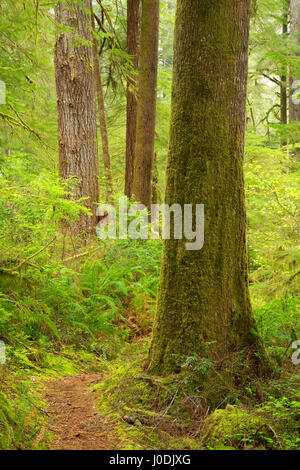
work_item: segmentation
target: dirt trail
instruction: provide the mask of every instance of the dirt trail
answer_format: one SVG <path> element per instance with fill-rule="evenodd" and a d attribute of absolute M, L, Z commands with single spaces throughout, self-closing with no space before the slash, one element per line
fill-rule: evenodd
<path fill-rule="evenodd" d="M 99 414 L 95 406 L 96 395 L 88 389 L 93 385 L 100 382 L 102 378 L 100 374 L 90 374 L 88 375 L 83 375 L 67 377 L 50 383 L 47 390 L 46 399 L 50 405 L 49 411 L 50 419 L 50 430 L 54 436 L 54 442 L 50 443 L 50 448 L 54 450 L 111 450 L 115 448 L 116 441 L 112 436 L 112 430 L 110 426 Z"/>

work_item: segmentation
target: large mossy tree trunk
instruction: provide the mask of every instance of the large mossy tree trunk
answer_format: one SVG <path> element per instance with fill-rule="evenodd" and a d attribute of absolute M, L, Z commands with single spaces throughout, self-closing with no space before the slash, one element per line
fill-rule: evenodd
<path fill-rule="evenodd" d="M 134 161 L 136 138 L 137 114 L 137 102 L 135 89 L 136 87 L 137 75 L 139 64 L 140 36 L 140 20 L 141 0 L 127 0 L 127 53 L 132 57 L 133 73 L 131 77 L 129 77 L 127 86 L 126 133 L 126 152 L 125 175 L 125 195 L 131 199 L 132 194 Z"/>
<path fill-rule="evenodd" d="M 150 208 L 151 202 L 152 172 L 154 153 L 155 123 L 156 117 L 157 76 L 158 64 L 158 45 L 159 23 L 159 0 L 142 0 L 141 30 L 140 49 L 140 56 L 138 90 L 137 124 L 133 181 L 133 185 L 132 192 L 136 200 Z"/>
<path fill-rule="evenodd" d="M 246 89 L 247 82 L 250 0 L 210 0 L 178 0 L 175 34 L 173 84 L 170 144 L 167 171 L 166 204 L 205 204 L 205 242 L 201 251 L 186 251 L 185 240 L 165 240 L 157 312 L 154 327 L 152 343 L 146 368 L 152 374 L 164 375 L 179 371 L 184 356 L 208 357 L 225 367 L 233 356 L 241 355 L 242 361 L 252 373 L 260 373 L 264 370 L 265 360 L 264 348 L 259 338 L 249 299 L 246 245 L 246 224 L 243 171 Z"/>
<path fill-rule="evenodd" d="M 92 43 L 91 27 L 90 0 L 83 0 L 82 8 L 78 2 L 67 1 L 56 3 L 56 22 L 62 27 L 62 31 L 58 34 L 55 47 L 55 68 L 58 114 L 59 149 L 59 168 L 61 178 L 67 178 L 74 177 L 79 181 L 73 195 L 74 199 L 86 198 L 84 203 L 92 215 L 82 214 L 78 224 L 71 230 L 86 235 L 94 234 L 97 222 L 96 213 L 99 198 L 98 169 L 98 153 L 96 119 L 95 86 L 93 67 L 93 49 L 87 42 Z"/>

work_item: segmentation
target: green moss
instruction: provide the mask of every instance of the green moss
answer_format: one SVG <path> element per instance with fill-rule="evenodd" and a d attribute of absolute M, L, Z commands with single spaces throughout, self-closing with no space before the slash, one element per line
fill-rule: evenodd
<path fill-rule="evenodd" d="M 29 449 L 45 449 L 47 443 L 51 437 L 49 431 L 44 429 L 46 422 L 45 411 L 46 405 L 42 398 L 39 396 L 40 388 L 28 380 L 22 380 L 19 378 L 17 382 L 10 377 L 2 376 L 2 372 L 0 369 L 0 383 L 1 387 L 0 394 L 0 450 Z"/>
<path fill-rule="evenodd" d="M 204 448 L 213 449 L 227 448 L 230 447 L 235 449 L 254 448 L 260 448 L 277 449 L 278 445 L 272 432 L 267 426 L 267 422 L 263 417 L 258 414 L 248 412 L 242 408 L 236 406 L 228 405 L 225 409 L 217 410 L 206 419 L 204 426 L 204 435 L 201 442 Z"/>
<path fill-rule="evenodd" d="M 172 374 L 163 378 L 146 375 L 144 370 L 145 358 L 149 342 L 129 345 L 121 357 L 108 365 L 107 374 L 102 382 L 93 387 L 99 396 L 98 405 L 102 413 L 112 425 L 119 442 L 118 448 L 123 449 L 231 449 L 276 449 L 295 448 L 298 440 L 293 436 L 296 432 L 296 401 L 279 402 L 274 399 L 259 406 L 256 403 L 255 381 L 252 386 L 244 389 L 243 408 L 241 393 L 225 380 L 226 374 L 219 374 L 210 370 L 210 364 L 189 357 L 185 363 L 190 365 L 179 374 Z M 223 403 L 229 400 L 240 405 L 229 405 L 224 409 L 218 409 L 204 420 L 207 410 L 212 409 L 213 394 L 220 396 L 220 389 L 224 395 Z M 213 373 L 209 381 L 202 379 L 206 373 Z M 277 424 L 281 421 L 285 424 L 281 427 Z M 206 388 L 209 382 L 212 388 Z"/>
<path fill-rule="evenodd" d="M 170 204 L 205 204 L 204 246 L 201 250 L 189 251 L 185 249 L 185 240 L 165 240 L 157 312 L 147 370 L 151 374 L 164 376 L 181 370 L 173 356 L 178 355 L 206 357 L 205 342 L 215 343 L 208 357 L 213 361 L 222 361 L 224 357 L 230 358 L 237 354 L 243 354 L 248 367 L 242 369 L 239 374 L 245 371 L 248 375 L 261 376 L 269 372 L 270 368 L 263 345 L 257 333 L 251 307 L 248 286 L 246 243 L 246 226 L 243 171 L 243 153 L 246 74 L 247 55 L 246 50 L 249 13 L 245 4 L 228 1 L 225 7 L 207 8 L 207 2 L 200 2 L 195 10 L 193 2 L 179 2 L 177 6 L 174 57 L 172 103 L 169 152 L 167 166 L 165 203 Z M 232 375 L 233 382 L 237 376 Z"/>
<path fill-rule="evenodd" d="M 166 449 L 199 448 L 199 443 L 187 437 L 189 429 L 192 423 L 191 414 L 180 400 L 183 396 L 178 391 L 178 384 L 174 375 L 164 379 L 158 378 L 151 378 L 144 373 L 143 368 L 144 361 L 148 347 L 148 342 L 142 346 L 130 345 L 121 358 L 108 366 L 107 375 L 101 383 L 92 388 L 99 394 L 98 404 L 102 413 L 107 416 L 109 420 L 113 425 L 115 433 L 121 442 L 119 448 L 126 449 Z"/>
<path fill-rule="evenodd" d="M 121 448 L 127 450 L 145 448 L 145 443 L 149 443 L 149 439 L 146 438 L 144 427 L 137 424 L 137 409 L 150 410 L 152 398 L 151 393 L 151 388 L 146 381 L 140 379 L 142 372 L 142 358 L 136 356 L 136 352 L 133 347 L 128 347 L 125 353 L 126 359 L 122 358 L 109 364 L 107 375 L 101 383 L 92 388 L 99 394 L 98 405 L 102 413 L 109 417 L 109 421 L 113 424 L 115 433 L 117 437 L 121 442 Z M 153 433 L 150 440 L 154 443 L 157 439 L 157 434 Z M 133 422 L 130 424 L 126 421 Z"/>

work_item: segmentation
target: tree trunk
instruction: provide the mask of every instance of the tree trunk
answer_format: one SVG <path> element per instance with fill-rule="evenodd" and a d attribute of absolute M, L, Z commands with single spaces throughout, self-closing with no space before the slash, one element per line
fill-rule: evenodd
<path fill-rule="evenodd" d="M 298 105 L 295 99 L 293 99 L 293 95 L 296 91 L 300 89 L 300 85 L 296 86 L 296 85 L 293 86 L 294 82 L 300 80 L 300 67 L 291 70 L 291 89 L 289 105 L 289 122 L 300 121 L 300 102 Z M 300 57 L 300 0 L 290 0 L 291 23 L 290 32 L 291 36 L 295 41 L 298 45 L 299 50 L 297 55 Z"/>
<path fill-rule="evenodd" d="M 287 96 L 287 76 L 285 75 L 281 75 L 280 80 L 280 106 L 281 114 L 280 112 L 281 118 L 281 124 L 287 124 L 287 110 L 288 112 L 287 103 L 288 103 Z"/>
<path fill-rule="evenodd" d="M 288 70 L 287 65 L 284 65 L 281 70 L 280 83 L 280 112 L 281 124 L 285 125 L 288 121 L 288 106 L 287 83 L 287 74 Z M 288 32 L 288 1 L 284 8 L 283 14 L 282 29 L 282 35 L 285 40 Z M 286 139 L 281 139 L 281 145 L 285 146 L 287 144 Z"/>
<path fill-rule="evenodd" d="M 136 137 L 137 113 L 137 104 L 136 95 L 134 90 L 137 77 L 135 73 L 134 73 L 132 78 L 128 80 L 127 89 L 127 112 L 126 135 L 126 155 L 125 178 L 125 195 L 130 198 L 132 196 L 133 174 Z M 132 58 L 134 71 L 137 72 L 139 67 L 139 53 L 140 31 L 140 18 L 141 0 L 127 0 L 127 52 Z"/>
<path fill-rule="evenodd" d="M 156 154 L 155 152 L 153 161 L 152 180 L 152 204 L 159 204 L 160 200 L 159 189 L 159 175 L 157 163 L 157 152 Z"/>
<path fill-rule="evenodd" d="M 82 214 L 75 230 L 86 235 L 95 233 L 97 204 L 99 200 L 98 169 L 97 133 L 96 122 L 95 89 L 93 69 L 93 54 L 92 47 L 80 43 L 80 37 L 84 41 L 91 41 L 91 16 L 76 3 L 70 2 L 59 2 L 56 7 L 56 23 L 73 30 L 60 32 L 57 38 L 55 48 L 55 68 L 58 114 L 59 148 L 59 169 L 61 178 L 77 177 L 78 184 L 73 194 L 73 199 L 88 198 L 84 202 L 85 206 L 90 209 L 92 215 Z M 84 0 L 83 4 L 87 9 L 90 5 L 89 0 Z"/>
<path fill-rule="evenodd" d="M 139 71 L 138 92 L 137 124 L 135 154 L 134 172 L 133 181 L 133 192 L 135 199 L 150 208 L 151 202 L 152 170 L 154 151 L 155 123 L 156 113 L 157 78 L 158 60 L 158 42 L 159 20 L 159 0 L 142 0 L 141 34 L 140 69 Z"/>
<path fill-rule="evenodd" d="M 193 356 L 208 357 L 212 360 L 228 362 L 234 353 L 242 355 L 242 364 L 248 367 L 245 374 L 262 372 L 265 358 L 263 346 L 258 336 L 249 298 L 246 247 L 246 225 L 243 172 L 243 161 L 249 30 L 250 0 L 231 0 L 207 2 L 203 0 L 178 0 L 176 19 L 170 144 L 167 171 L 166 204 L 205 204 L 205 240 L 203 249 L 198 251 L 186 251 L 185 246 L 186 240 L 165 240 L 157 312 L 147 368 L 150 373 L 162 375 L 179 371 L 183 360 L 181 356 Z"/>
<path fill-rule="evenodd" d="M 109 147 L 108 135 L 106 122 L 106 118 L 105 105 L 101 75 L 100 65 L 98 52 L 98 48 L 96 39 L 95 38 L 93 44 L 94 64 L 94 68 L 96 88 L 97 95 L 98 109 L 99 120 L 102 143 L 102 148 L 104 171 L 105 176 L 106 192 L 106 202 L 108 203 L 112 202 L 113 194 L 113 182 L 111 168 L 111 163 Z M 93 25 L 94 27 L 94 20 Z"/>

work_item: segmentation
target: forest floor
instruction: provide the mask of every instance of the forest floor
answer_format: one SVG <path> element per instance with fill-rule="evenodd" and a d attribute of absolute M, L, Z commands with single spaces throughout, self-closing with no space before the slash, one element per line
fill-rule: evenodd
<path fill-rule="evenodd" d="M 227 390 L 222 390 L 211 376 L 212 386 L 199 392 L 196 387 L 203 376 L 196 376 L 194 371 L 182 371 L 180 375 L 163 378 L 146 376 L 143 367 L 146 352 L 150 343 L 141 341 L 129 345 L 114 359 L 101 365 L 97 356 L 93 362 L 90 357 L 86 363 L 57 362 L 55 370 L 56 377 L 44 371 L 24 376 L 3 375 L 4 393 L 0 394 L 0 403 L 9 418 L 14 420 L 15 425 L 12 444 L 7 444 L 12 427 L 2 425 L 0 412 L 0 448 L 64 450 L 148 450 L 259 449 L 299 449 L 299 403 L 297 399 L 297 374 L 287 370 L 279 379 L 272 378 L 260 383 L 264 391 L 263 401 L 256 394 L 256 380 L 243 390 L 233 389 L 229 397 Z M 225 393 L 226 402 L 210 411 L 205 393 L 213 398 L 215 390 Z M 65 356 L 55 355 L 55 359 L 70 361 Z"/>
<path fill-rule="evenodd" d="M 45 397 L 50 407 L 48 412 L 50 417 L 49 429 L 53 437 L 52 441 L 49 445 L 50 449 L 55 450 L 111 450 L 116 448 L 116 439 L 113 435 L 112 428 L 96 409 L 95 402 L 96 396 L 89 388 L 102 380 L 101 374 L 83 374 L 85 375 L 69 376 L 48 383 Z"/>

